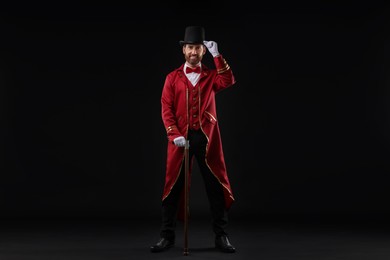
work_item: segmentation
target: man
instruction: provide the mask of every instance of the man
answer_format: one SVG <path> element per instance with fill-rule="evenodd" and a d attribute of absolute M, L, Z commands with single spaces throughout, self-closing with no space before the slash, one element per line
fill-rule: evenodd
<path fill-rule="evenodd" d="M 167 134 L 168 141 L 165 184 L 162 199 L 162 224 L 160 232 L 160 240 L 150 248 L 152 252 L 161 252 L 173 246 L 175 242 L 175 234 L 176 220 L 182 217 L 184 210 L 183 204 L 184 176 L 184 152 L 185 140 L 189 141 L 190 175 L 195 155 L 204 181 L 212 215 L 216 247 L 222 251 L 231 253 L 235 252 L 235 247 L 230 243 L 226 229 L 228 222 L 228 211 L 234 200 L 226 169 L 220 133 L 217 119 L 215 94 L 233 85 L 235 81 L 232 71 L 226 61 L 219 52 L 217 43 L 213 41 L 205 41 L 205 32 L 202 26 L 188 26 L 185 30 L 184 40 L 179 42 L 186 62 L 167 75 L 164 84 L 161 98 L 162 118 Z M 201 62 L 208 49 L 213 57 L 216 69 L 209 69 Z"/>

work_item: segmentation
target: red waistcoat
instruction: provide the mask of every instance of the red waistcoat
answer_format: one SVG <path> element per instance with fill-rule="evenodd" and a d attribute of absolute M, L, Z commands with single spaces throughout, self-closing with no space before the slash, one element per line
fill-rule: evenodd
<path fill-rule="evenodd" d="M 188 110 L 189 122 L 189 129 L 192 129 L 197 130 L 200 128 L 199 115 L 199 90 L 198 85 L 197 83 L 194 87 L 189 81 L 188 85 L 192 86 L 188 88 L 188 94 L 189 92 L 188 104 L 189 112 Z"/>
<path fill-rule="evenodd" d="M 226 168 L 216 110 L 216 105 L 215 94 L 222 90 L 231 86 L 235 83 L 235 79 L 229 66 L 221 55 L 214 58 L 215 69 L 209 69 L 203 63 L 201 75 L 199 81 L 195 87 L 192 86 L 183 71 L 184 64 L 167 75 L 164 84 L 161 97 L 161 110 L 162 120 L 167 133 L 168 144 L 167 149 L 166 174 L 162 200 L 166 198 L 175 184 L 179 176 L 184 158 L 184 148 L 175 146 L 173 141 L 176 137 L 183 136 L 187 139 L 187 135 L 190 128 L 201 129 L 206 136 L 208 141 L 206 148 L 206 163 L 213 174 L 218 180 L 223 187 L 225 198 L 225 207 L 229 209 L 234 199 Z M 191 174 L 193 160 L 191 162 L 189 170 Z"/>

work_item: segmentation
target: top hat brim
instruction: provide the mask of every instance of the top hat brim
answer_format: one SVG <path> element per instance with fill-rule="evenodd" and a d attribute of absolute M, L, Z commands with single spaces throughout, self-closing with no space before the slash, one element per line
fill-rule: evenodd
<path fill-rule="evenodd" d="M 183 46 L 185 44 L 205 44 L 202 42 L 195 41 L 197 42 L 193 41 L 179 41 L 180 46 Z"/>

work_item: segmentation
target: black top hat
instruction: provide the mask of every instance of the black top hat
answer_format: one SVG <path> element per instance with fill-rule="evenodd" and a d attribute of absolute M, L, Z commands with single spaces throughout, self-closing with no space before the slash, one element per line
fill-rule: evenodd
<path fill-rule="evenodd" d="M 184 40 L 183 40 L 179 42 L 182 47 L 185 44 L 203 44 L 203 42 L 205 39 L 205 31 L 203 27 L 199 26 L 187 26 L 185 30 Z"/>

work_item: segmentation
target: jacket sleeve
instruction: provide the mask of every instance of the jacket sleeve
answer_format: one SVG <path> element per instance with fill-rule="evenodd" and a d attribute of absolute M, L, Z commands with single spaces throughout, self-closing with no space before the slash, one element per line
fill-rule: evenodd
<path fill-rule="evenodd" d="M 174 100 L 174 89 L 172 85 L 172 80 L 170 76 L 168 75 L 165 80 L 165 81 L 162 92 L 161 99 L 161 112 L 162 120 L 166 130 L 168 141 L 173 143 L 173 139 L 182 135 L 179 131 L 177 125 L 177 120 L 175 115 Z"/>
<path fill-rule="evenodd" d="M 214 57 L 214 63 L 216 68 L 216 72 L 217 74 L 215 79 L 213 89 L 217 92 L 228 87 L 229 87 L 235 83 L 235 79 L 231 69 L 222 55 L 217 55 L 219 56 Z"/>

